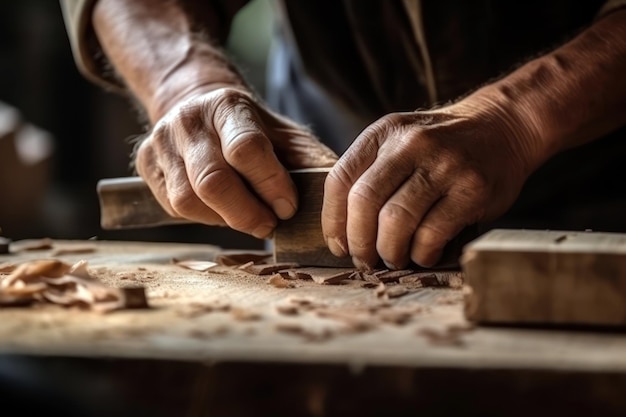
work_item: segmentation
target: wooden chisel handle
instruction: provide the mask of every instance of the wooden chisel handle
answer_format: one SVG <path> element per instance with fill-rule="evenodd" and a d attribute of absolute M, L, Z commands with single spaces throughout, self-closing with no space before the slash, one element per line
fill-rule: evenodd
<path fill-rule="evenodd" d="M 170 216 L 161 206 L 155 198 L 150 189 L 140 176 L 102 179 L 97 182 L 97 190 L 100 206 L 100 219 L 101 227 L 106 230 L 140 228 L 193 223 L 189 220 Z"/>

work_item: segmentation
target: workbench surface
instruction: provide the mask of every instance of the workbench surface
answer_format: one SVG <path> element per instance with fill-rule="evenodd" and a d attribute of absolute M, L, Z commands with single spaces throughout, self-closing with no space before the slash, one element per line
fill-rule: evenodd
<path fill-rule="evenodd" d="M 560 370 L 622 373 L 626 372 L 626 334 L 620 332 L 520 328 L 476 327 L 465 321 L 463 313 L 463 292 L 461 288 L 409 288 L 408 294 L 382 302 L 373 288 L 364 288 L 364 281 L 350 281 L 342 285 L 320 284 L 310 280 L 295 280 L 293 288 L 277 288 L 267 283 L 267 276 L 259 276 L 231 267 L 220 266 L 206 271 L 195 271 L 176 264 L 173 260 L 211 260 L 222 250 L 214 246 L 193 244 L 98 241 L 54 241 L 55 250 L 92 245 L 92 253 L 59 254 L 56 258 L 71 263 L 86 259 L 91 273 L 112 287 L 144 285 L 151 309 L 114 311 L 106 314 L 51 305 L 0 309 L 0 353 L 11 354 L 180 360 L 216 363 L 223 361 L 344 364 L 353 367 L 381 366 Z M 0 264 L 19 263 L 30 260 L 52 258 L 53 250 L 23 251 L 18 248 L 29 241 L 13 243 L 11 254 L 0 256 Z M 370 311 L 411 311 L 411 317 L 406 323 L 392 323 L 381 319 L 381 315 L 362 316 Z M 321 307 L 290 315 L 278 307 L 302 302 Z M 342 320 L 342 314 L 355 314 L 355 322 Z M 333 312 L 323 318 L 320 310 Z"/>

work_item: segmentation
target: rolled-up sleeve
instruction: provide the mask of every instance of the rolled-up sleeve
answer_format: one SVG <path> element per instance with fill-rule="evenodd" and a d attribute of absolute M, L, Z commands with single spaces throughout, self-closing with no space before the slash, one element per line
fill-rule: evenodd
<path fill-rule="evenodd" d="M 93 28 L 92 21 L 92 13 L 97 0 L 60 0 L 63 18 L 70 43 L 74 59 L 79 71 L 89 80 L 108 90 L 123 92 L 124 88 L 107 61 Z M 206 21 L 219 22 L 218 28 L 208 28 L 214 38 L 224 41 L 230 27 L 231 22 L 237 12 L 246 4 L 248 0 L 204 0 L 208 4 Z"/>
<path fill-rule="evenodd" d="M 598 14 L 599 19 L 600 18 L 606 16 L 606 15 L 618 10 L 619 9 L 626 8 L 626 0 L 607 0 L 600 10 Z"/>
<path fill-rule="evenodd" d="M 80 72 L 89 80 L 107 89 L 119 90 L 123 89 L 122 85 L 116 80 L 111 71 L 107 71 L 106 64 L 101 48 L 93 30 L 91 20 L 92 11 L 96 0 L 60 0 L 63 17 L 70 44 L 75 62 Z"/>

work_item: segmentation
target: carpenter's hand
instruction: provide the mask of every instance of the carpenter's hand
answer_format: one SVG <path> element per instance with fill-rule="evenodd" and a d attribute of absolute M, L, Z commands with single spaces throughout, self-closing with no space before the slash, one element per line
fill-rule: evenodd
<path fill-rule="evenodd" d="M 390 269 L 404 268 L 411 260 L 424 267 L 434 266 L 439 259 L 445 245 L 466 226 L 501 215 L 512 205 L 534 165 L 526 138 L 520 138 L 522 129 L 515 129 L 509 118 L 495 111 L 479 111 L 456 104 L 434 111 L 389 114 L 366 128 L 333 168 L 326 180 L 322 219 L 324 235 L 330 250 L 337 256 L 351 255 L 355 264 L 363 268 L 372 268 L 381 258 Z"/>
<path fill-rule="evenodd" d="M 331 150 L 323 145 L 309 132 L 298 125 L 267 110 L 247 92 L 231 88 L 223 88 L 211 92 L 194 95 L 172 109 L 158 122 L 138 149 L 135 162 L 138 173 L 147 183 L 158 201 L 170 215 L 210 225 L 226 225 L 259 238 L 266 238 L 275 227 L 277 218 L 287 219 L 295 213 L 298 195 L 286 169 L 327 166 L 333 165 L 337 158 Z"/>

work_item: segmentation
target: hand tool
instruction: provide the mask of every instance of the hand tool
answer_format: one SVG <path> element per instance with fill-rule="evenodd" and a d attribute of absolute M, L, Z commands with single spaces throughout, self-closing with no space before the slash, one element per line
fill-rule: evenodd
<path fill-rule="evenodd" d="M 273 250 L 275 262 L 293 262 L 305 266 L 353 267 L 350 257 L 338 258 L 329 251 L 324 240 L 321 227 L 321 213 L 324 182 L 330 168 L 311 168 L 289 171 L 298 191 L 299 207 L 294 217 L 279 222 L 273 234 Z M 101 227 L 106 230 L 156 227 L 160 226 L 193 223 L 188 220 L 173 217 L 166 213 L 155 198 L 145 182 L 140 177 L 102 178 L 97 185 L 97 190 L 101 212 Z M 477 236 L 476 228 L 468 228 L 449 244 L 437 268 L 457 267 L 463 245 Z"/>

